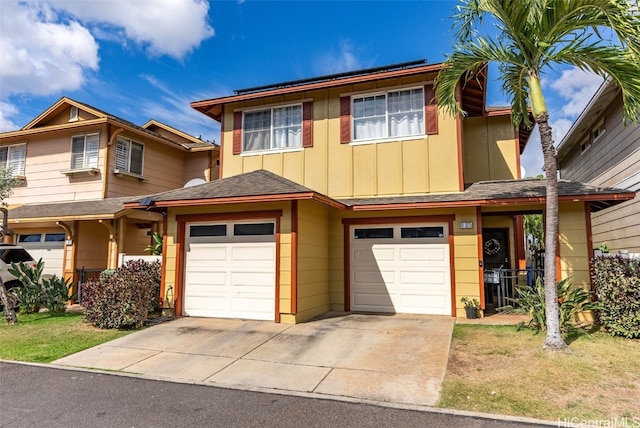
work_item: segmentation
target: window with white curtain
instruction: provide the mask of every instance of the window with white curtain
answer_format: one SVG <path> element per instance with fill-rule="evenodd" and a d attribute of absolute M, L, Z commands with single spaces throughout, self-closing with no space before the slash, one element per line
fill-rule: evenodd
<path fill-rule="evenodd" d="M 356 96 L 352 98 L 353 141 L 362 141 L 387 138 L 420 135 L 424 134 L 424 95 L 423 88 L 409 89 L 362 96 Z"/>
<path fill-rule="evenodd" d="M 19 145 L 4 146 L 0 147 L 0 168 L 10 170 L 13 177 L 21 177 L 25 175 L 26 151 L 26 144 L 17 144 Z"/>
<path fill-rule="evenodd" d="M 262 110 L 244 112 L 243 125 L 243 152 L 275 150 L 300 147 L 302 144 L 302 105 L 296 105 L 270 108 Z"/>
<path fill-rule="evenodd" d="M 122 138 L 118 138 L 116 143 L 115 166 L 116 169 L 121 172 L 125 172 L 142 175 L 143 165 L 143 156 L 144 146 L 141 144 L 129 139 Z"/>
<path fill-rule="evenodd" d="M 99 134 L 87 134 L 89 135 L 72 136 L 72 143 L 71 169 L 98 168 L 99 142 Z"/>

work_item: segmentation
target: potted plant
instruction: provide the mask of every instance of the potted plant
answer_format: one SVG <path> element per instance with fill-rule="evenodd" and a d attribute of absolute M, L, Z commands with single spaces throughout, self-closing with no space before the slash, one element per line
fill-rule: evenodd
<path fill-rule="evenodd" d="M 466 297 L 461 298 L 461 303 L 463 303 L 465 310 L 467 319 L 478 319 L 478 311 L 480 307 L 480 303 L 476 298 L 471 299 Z"/>

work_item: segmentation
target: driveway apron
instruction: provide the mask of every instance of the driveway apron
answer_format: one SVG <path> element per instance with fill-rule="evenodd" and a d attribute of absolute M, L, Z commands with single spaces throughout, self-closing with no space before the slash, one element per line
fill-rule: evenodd
<path fill-rule="evenodd" d="M 332 313 L 310 322 L 292 325 L 260 321 L 186 317 L 160 324 L 52 362 L 56 365 L 120 371 L 157 379 L 208 384 L 216 386 L 269 391 L 307 393 L 338 398 L 347 397 L 371 401 L 432 406 L 436 403 L 446 369 L 454 319 L 450 317 L 414 315 L 377 315 Z"/>

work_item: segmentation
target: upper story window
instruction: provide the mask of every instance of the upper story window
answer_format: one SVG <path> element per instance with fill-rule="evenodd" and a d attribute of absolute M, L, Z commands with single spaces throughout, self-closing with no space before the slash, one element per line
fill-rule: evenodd
<path fill-rule="evenodd" d="M 81 135 L 72 137 L 72 145 L 71 168 L 72 170 L 77 169 L 98 168 L 99 142 L 99 134 L 95 134 Z"/>
<path fill-rule="evenodd" d="M 79 120 L 79 111 L 78 107 L 72 106 L 70 108 L 69 122 L 74 122 Z"/>
<path fill-rule="evenodd" d="M 26 144 L 13 145 L 0 147 L 0 169 L 7 169 L 11 170 L 11 175 L 14 177 L 21 177 L 25 175 L 26 151 Z"/>
<path fill-rule="evenodd" d="M 124 172 L 141 175 L 143 170 L 143 156 L 144 148 L 143 144 L 124 138 L 118 138 L 116 143 L 115 164 L 115 168 L 120 172 Z"/>
<path fill-rule="evenodd" d="M 302 147 L 302 104 L 297 105 L 270 108 L 262 110 L 250 111 L 244 112 L 243 127 L 243 152 L 263 151 Z"/>
<path fill-rule="evenodd" d="M 594 142 L 596 141 L 606 133 L 605 123 L 604 122 L 604 118 L 602 118 L 597 124 L 594 128 L 591 133 L 593 143 Z"/>
<path fill-rule="evenodd" d="M 424 92 L 422 88 L 409 89 L 362 96 L 352 96 L 353 141 L 360 141 L 420 135 L 425 134 L 424 113 Z"/>

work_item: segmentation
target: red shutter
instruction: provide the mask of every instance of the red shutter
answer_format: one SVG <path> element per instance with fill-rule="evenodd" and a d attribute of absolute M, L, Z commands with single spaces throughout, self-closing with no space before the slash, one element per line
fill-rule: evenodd
<path fill-rule="evenodd" d="M 437 104 L 435 98 L 435 91 L 432 83 L 428 85 L 425 85 L 424 90 L 425 114 L 425 130 L 426 134 L 430 135 L 438 133 L 438 113 Z"/>
<path fill-rule="evenodd" d="M 242 150 L 242 112 L 238 111 L 234 112 L 233 123 L 233 155 L 240 154 Z"/>
<path fill-rule="evenodd" d="M 351 142 L 351 113 L 350 115 L 351 98 L 350 96 L 340 97 L 340 143 L 343 144 Z"/>
<path fill-rule="evenodd" d="M 303 102 L 302 111 L 302 146 L 306 148 L 309 147 L 313 147 L 313 101 Z"/>

